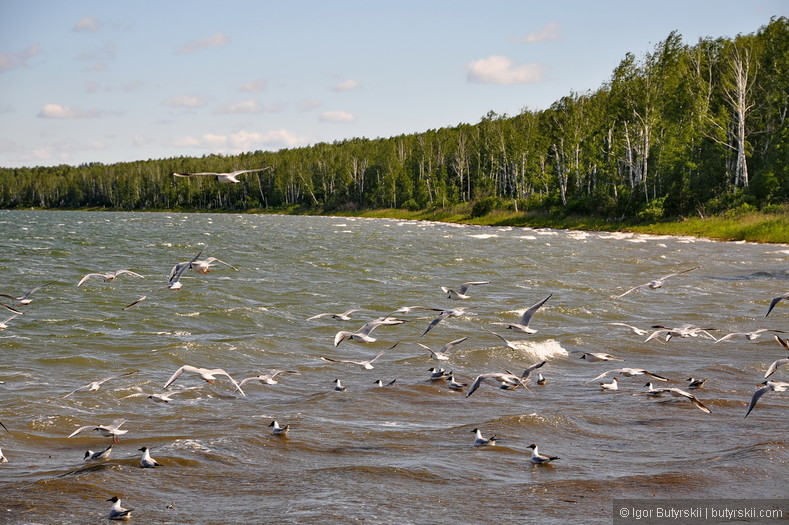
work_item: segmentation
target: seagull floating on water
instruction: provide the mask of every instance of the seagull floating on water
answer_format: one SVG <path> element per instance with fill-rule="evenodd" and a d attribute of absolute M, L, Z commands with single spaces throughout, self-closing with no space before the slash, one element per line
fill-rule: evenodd
<path fill-rule="evenodd" d="M 333 319 L 337 319 L 346 321 L 351 319 L 350 314 L 360 310 L 358 309 L 349 309 L 344 312 L 340 313 L 321 313 L 310 317 L 306 320 L 309 321 L 324 317 L 330 317 Z"/>
<path fill-rule="evenodd" d="M 538 451 L 538 447 L 536 444 L 532 444 L 526 447 L 532 449 L 530 460 L 533 464 L 546 464 L 552 461 L 560 459 L 559 457 L 555 456 L 551 456 L 540 454 Z"/>
<path fill-rule="evenodd" d="M 121 506 L 121 499 L 115 496 L 105 500 L 113 502 L 113 504 L 109 512 L 109 520 L 121 520 L 125 521 L 131 519 L 131 513 L 134 509 L 126 509 Z"/>
<path fill-rule="evenodd" d="M 547 385 L 547 379 L 540 373 L 538 373 L 537 384 L 541 386 L 544 386 L 546 383 Z"/>
<path fill-rule="evenodd" d="M 495 446 L 497 440 L 495 436 L 491 436 L 490 438 L 486 439 L 482 436 L 481 432 L 477 427 L 471 431 L 475 434 L 474 446 Z"/>
<path fill-rule="evenodd" d="M 334 389 L 336 391 L 346 391 L 346 387 L 342 385 L 340 379 L 336 379 L 332 382 L 335 384 Z"/>
<path fill-rule="evenodd" d="M 2 450 L 1 448 L 0 450 L 0 463 L 7 463 L 8 461 L 8 459 L 3 455 Z"/>
<path fill-rule="evenodd" d="M 435 351 L 425 345 L 421 343 L 416 343 L 420 346 L 424 348 L 429 351 L 432 357 L 438 360 L 449 360 L 449 356 L 447 352 L 457 345 L 465 341 L 468 337 L 463 337 L 447 343 L 440 348 L 439 350 Z"/>
<path fill-rule="evenodd" d="M 601 382 L 600 385 L 603 390 L 611 390 L 613 391 L 618 390 L 618 383 L 619 379 L 615 376 L 610 383 Z"/>
<path fill-rule="evenodd" d="M 615 297 L 620 298 L 634 291 L 638 290 L 642 288 L 657 289 L 662 288 L 664 281 L 668 279 L 694 270 L 700 268 L 697 265 L 696 267 L 670 274 L 664 276 L 644 284 L 636 286 Z"/>
<path fill-rule="evenodd" d="M 754 408 L 759 399 L 765 394 L 770 391 L 779 392 L 783 392 L 789 390 L 789 382 L 785 382 L 772 380 L 761 382 L 762 387 L 756 390 L 753 395 L 745 415 L 746 418 Z"/>
<path fill-rule="evenodd" d="M 391 386 L 396 382 L 396 378 L 386 383 L 379 379 L 374 382 L 375 387 L 380 387 Z"/>
<path fill-rule="evenodd" d="M 432 381 L 443 379 L 451 375 L 451 371 L 449 374 L 444 368 L 436 368 L 432 367 L 427 370 L 431 372 L 430 379 Z"/>
<path fill-rule="evenodd" d="M 93 381 L 70 392 L 63 397 L 64 400 L 77 392 L 85 390 L 92 392 L 98 390 L 102 384 L 108 381 L 118 378 L 134 374 L 138 371 L 134 370 L 136 371 L 132 371 L 120 374 L 110 376 L 99 380 Z"/>
<path fill-rule="evenodd" d="M 96 461 L 106 459 L 110 456 L 114 445 L 110 444 L 107 448 L 101 451 L 95 452 L 91 450 L 86 450 L 84 457 L 84 461 Z"/>
<path fill-rule="evenodd" d="M 449 388 L 454 390 L 463 391 L 461 390 L 469 385 L 466 383 L 461 383 L 456 381 L 454 375 L 450 375 L 446 377 L 446 381 Z"/>
<path fill-rule="evenodd" d="M 196 373 L 205 381 L 212 384 L 216 379 L 216 375 L 225 375 L 232 383 L 238 392 L 243 396 L 247 395 L 243 391 L 238 383 L 225 371 L 221 369 L 209 369 L 196 367 L 188 365 L 184 365 L 177 370 L 167 381 L 163 386 L 164 389 L 168 388 L 183 372 Z"/>
<path fill-rule="evenodd" d="M 268 169 L 271 167 L 264 167 L 266 168 L 241 170 L 237 170 L 230 172 L 205 172 L 183 173 L 173 173 L 173 176 L 178 177 L 209 176 L 215 176 L 220 183 L 232 183 L 234 184 L 242 182 L 237 177 L 242 174 L 254 172 L 260 172 Z"/>
<path fill-rule="evenodd" d="M 532 318 L 537 311 L 553 294 L 549 294 L 546 298 L 540 301 L 527 309 L 522 315 L 518 323 L 510 323 L 494 322 L 493 324 L 506 326 L 509 329 L 519 332 L 531 334 L 536 333 L 537 330 L 530 328 L 529 324 Z"/>
<path fill-rule="evenodd" d="M 454 300 L 467 299 L 471 298 L 466 293 L 471 286 L 479 285 L 490 284 L 490 281 L 473 281 L 462 283 L 457 291 L 453 289 L 446 287 L 442 286 L 441 288 L 444 293 L 448 294 L 447 298 Z"/>
<path fill-rule="evenodd" d="M 70 438 L 86 430 L 98 431 L 103 437 L 111 437 L 114 444 L 119 443 L 119 437 L 129 431 L 119 429 L 126 421 L 125 419 L 116 419 L 109 425 L 92 425 L 80 427 L 67 437 Z"/>
<path fill-rule="evenodd" d="M 689 382 L 688 387 L 690 389 L 698 389 L 702 387 L 707 380 L 705 379 L 696 378 L 692 377 L 690 377 L 686 380 Z"/>
<path fill-rule="evenodd" d="M 115 280 L 118 276 L 125 274 L 133 275 L 141 278 L 145 278 L 143 276 L 135 272 L 128 270 L 123 269 L 112 272 L 104 273 L 90 273 L 86 275 L 80 280 L 76 286 L 79 287 L 86 281 L 92 277 L 101 277 L 103 280 L 103 282 L 111 282 Z"/>
<path fill-rule="evenodd" d="M 288 424 L 281 427 L 278 422 L 275 420 L 268 426 L 272 428 L 272 434 L 277 435 L 285 435 L 289 430 L 290 425 Z"/>
<path fill-rule="evenodd" d="M 140 468 L 153 468 L 159 466 L 163 466 L 150 456 L 150 452 L 148 447 L 144 447 L 137 449 L 143 453 L 140 463 Z"/>

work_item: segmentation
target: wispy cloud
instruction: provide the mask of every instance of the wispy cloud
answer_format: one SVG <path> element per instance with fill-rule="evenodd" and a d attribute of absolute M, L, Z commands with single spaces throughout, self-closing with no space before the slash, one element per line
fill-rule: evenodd
<path fill-rule="evenodd" d="M 322 106 L 323 102 L 319 100 L 314 99 L 312 100 L 303 100 L 296 102 L 296 110 L 301 112 L 305 112 L 313 110 L 318 108 Z"/>
<path fill-rule="evenodd" d="M 214 114 L 246 114 L 269 113 L 278 113 L 284 110 L 285 105 L 283 103 L 275 104 L 262 104 L 256 99 L 249 99 L 241 101 L 231 102 L 218 106 L 213 110 Z"/>
<path fill-rule="evenodd" d="M 561 36 L 559 32 L 559 26 L 556 22 L 551 22 L 536 32 L 530 33 L 522 37 L 513 39 L 518 42 L 527 43 L 534 43 L 548 41 L 557 41 L 561 39 Z"/>
<path fill-rule="evenodd" d="M 307 144 L 308 138 L 298 135 L 288 130 L 280 129 L 270 131 L 265 133 L 253 132 L 242 130 L 225 135 L 215 134 L 206 134 L 197 137 L 193 136 L 182 137 L 173 141 L 173 146 L 196 149 L 204 149 L 219 153 L 236 153 L 264 148 L 272 148 L 293 147 Z"/>
<path fill-rule="evenodd" d="M 163 101 L 163 105 L 171 107 L 192 109 L 207 106 L 207 100 L 205 97 L 198 95 L 183 95 L 181 96 L 171 97 Z"/>
<path fill-rule="evenodd" d="M 99 30 L 103 23 L 98 19 L 94 17 L 84 17 L 77 22 L 73 27 L 72 30 L 76 32 L 95 32 Z"/>
<path fill-rule="evenodd" d="M 467 78 L 469 82 L 483 83 L 504 84 L 509 85 L 513 84 L 532 83 L 540 82 L 544 79 L 545 67 L 538 64 L 529 64 L 517 65 L 507 57 L 499 55 L 493 55 L 487 58 L 473 61 L 467 66 Z"/>
<path fill-rule="evenodd" d="M 332 87 L 332 91 L 348 91 L 362 87 L 356 80 L 351 79 L 347 79 L 339 83 Z"/>
<path fill-rule="evenodd" d="M 25 50 L 7 53 L 0 50 L 0 73 L 6 72 L 19 67 L 27 66 L 27 61 L 37 55 L 41 52 L 39 44 L 34 44 L 24 49 Z"/>
<path fill-rule="evenodd" d="M 212 47 L 221 47 L 229 42 L 229 38 L 225 35 L 221 33 L 216 33 L 203 39 L 185 44 L 176 52 L 179 54 L 186 54 Z"/>
<path fill-rule="evenodd" d="M 356 117 L 352 114 L 344 111 L 338 110 L 331 111 L 327 111 L 320 114 L 319 120 L 320 122 L 337 123 L 350 123 L 355 121 Z"/>
<path fill-rule="evenodd" d="M 261 78 L 246 83 L 242 85 L 239 89 L 239 91 L 244 92 L 257 93 L 262 92 L 266 90 L 268 86 L 268 80 Z"/>
<path fill-rule="evenodd" d="M 53 103 L 42 105 L 42 107 L 37 116 L 40 118 L 59 119 L 86 119 L 99 118 L 108 114 L 105 110 L 95 109 L 91 109 L 87 110 Z"/>

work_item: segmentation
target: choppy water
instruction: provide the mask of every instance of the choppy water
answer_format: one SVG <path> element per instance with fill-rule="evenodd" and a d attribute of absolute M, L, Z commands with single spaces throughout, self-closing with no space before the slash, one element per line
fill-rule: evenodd
<path fill-rule="evenodd" d="M 612 497 L 785 498 L 789 456 L 789 394 L 768 393 L 746 420 L 742 417 L 768 363 L 787 354 L 768 334 L 758 339 L 720 342 L 699 338 L 651 341 L 609 321 L 640 326 L 693 324 L 726 332 L 768 328 L 789 330 L 789 304 L 782 303 L 764 320 L 769 299 L 789 288 L 789 247 L 680 238 L 319 217 L 145 213 L 2 211 L 0 215 L 0 293 L 17 294 L 51 280 L 0 334 L 0 419 L 12 433 L 0 432 L 0 446 L 10 462 L 0 465 L 0 523 L 85 523 L 106 519 L 111 494 L 120 496 L 138 523 L 314 523 L 332 520 L 374 523 L 499 522 L 503 519 L 540 519 L 542 523 L 610 522 Z M 707 415 L 685 401 L 630 395 L 644 390 L 644 378 L 622 378 L 618 392 L 603 392 L 592 377 L 619 366 L 643 368 L 670 378 L 669 386 L 686 387 L 689 376 L 709 379 L 696 394 L 713 412 Z M 507 392 L 485 382 L 471 398 L 428 380 L 430 366 L 445 366 L 467 383 L 483 371 L 519 370 L 544 358 L 547 385 Z M 242 398 L 223 377 L 211 385 L 185 374 L 170 389 L 186 390 L 165 406 L 130 394 L 157 391 L 182 364 L 223 368 L 238 380 L 272 369 L 298 370 L 302 375 L 281 375 L 279 385 L 245 384 Z M 333 342 L 334 334 L 405 306 L 455 307 L 474 306 L 467 316 L 445 320 L 420 339 L 431 317 L 417 311 L 400 316 L 409 323 L 376 329 L 377 343 Z M 110 441 L 89 431 L 67 439 L 78 426 L 110 423 L 124 417 L 127 431 L 106 463 L 83 463 L 84 450 L 104 448 Z M 186 272 L 180 292 L 163 288 L 171 267 L 201 250 L 238 268 L 221 267 L 206 275 Z M 531 321 L 536 334 L 518 335 L 490 323 L 515 321 L 523 310 L 552 292 L 553 296 Z M 664 288 L 613 298 L 630 287 L 698 264 L 699 270 L 668 280 Z M 471 300 L 449 301 L 439 288 L 479 279 L 492 283 L 470 289 Z M 320 355 L 343 359 L 368 359 L 398 340 L 399 344 L 376 361 L 374 370 L 322 361 Z M 435 348 L 466 335 L 448 363 L 435 362 L 416 342 Z M 146 277 L 122 276 L 110 284 L 94 279 L 76 288 L 83 274 L 130 268 Z M 98 391 L 63 395 L 91 381 L 131 369 L 139 373 L 105 383 Z M 561 459 L 548 466 L 530 466 L 527 446 L 532 443 Z M 623 363 L 585 363 L 576 351 L 606 351 L 627 360 Z M 355 307 L 354 321 L 304 320 L 320 312 L 338 312 Z M 473 428 L 500 438 L 497 447 L 473 448 Z M 267 425 L 274 419 L 292 426 L 287 438 L 272 436 Z M 165 467 L 138 468 L 142 445 Z M 517 350 L 509 349 L 483 329 L 483 325 L 515 341 Z M 121 308 L 146 293 L 149 299 L 128 310 Z M 789 370 L 781 369 L 774 378 L 789 381 Z M 348 390 L 332 391 L 338 377 Z M 374 389 L 376 379 L 396 384 Z"/>

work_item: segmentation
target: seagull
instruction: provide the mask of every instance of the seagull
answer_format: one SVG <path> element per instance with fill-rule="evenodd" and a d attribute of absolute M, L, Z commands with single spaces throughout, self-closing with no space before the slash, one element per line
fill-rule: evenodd
<path fill-rule="evenodd" d="M 21 314 L 14 314 L 5 319 L 4 321 L 0 322 L 0 330 L 4 330 L 8 328 L 8 327 L 7 323 L 20 315 Z"/>
<path fill-rule="evenodd" d="M 143 276 L 135 272 L 128 270 L 123 269 L 112 272 L 106 273 L 90 273 L 86 275 L 80 280 L 76 286 L 79 287 L 86 281 L 92 277 L 102 277 L 104 282 L 111 282 L 115 280 L 119 275 L 128 274 L 143 278 Z"/>
<path fill-rule="evenodd" d="M 131 394 L 124 397 L 124 399 L 134 397 L 146 397 L 151 400 L 155 402 L 162 403 L 168 403 L 173 400 L 171 396 L 185 392 L 183 391 L 178 391 L 163 393 L 154 393 L 150 394 L 142 392 Z"/>
<path fill-rule="evenodd" d="M 429 351 L 432 357 L 438 360 L 449 360 L 449 356 L 447 352 L 457 345 L 465 341 L 468 337 L 463 337 L 444 344 L 439 350 L 435 351 L 425 345 L 421 343 L 416 343 L 420 346 L 424 348 Z"/>
<path fill-rule="evenodd" d="M 431 372 L 430 380 L 433 381 L 441 379 L 448 377 L 451 373 L 447 373 L 445 369 L 441 368 L 436 369 L 431 367 L 428 371 Z"/>
<path fill-rule="evenodd" d="M 673 396 L 677 397 L 681 397 L 687 399 L 692 403 L 698 408 L 704 412 L 709 414 L 712 411 L 708 408 L 692 394 L 678 388 L 672 387 L 670 388 L 665 388 L 655 389 L 651 391 L 655 393 L 654 395 L 659 395 L 663 393 L 667 393 Z"/>
<path fill-rule="evenodd" d="M 86 450 L 84 457 L 84 461 L 94 461 L 101 460 L 109 458 L 114 444 L 110 444 L 105 450 L 95 452 L 91 450 Z"/>
<path fill-rule="evenodd" d="M 23 312 L 15 309 L 10 306 L 9 306 L 4 303 L 0 302 L 0 307 L 2 307 L 6 309 L 16 315 L 22 315 L 25 313 Z"/>
<path fill-rule="evenodd" d="M 396 382 L 396 379 L 394 379 L 385 384 L 384 384 L 382 380 L 378 379 L 380 380 L 375 381 L 374 384 L 377 387 L 391 386 L 392 385 Z"/>
<path fill-rule="evenodd" d="M 498 338 L 503 341 L 504 344 L 509 348 L 513 350 L 518 350 L 517 346 L 511 341 L 507 339 L 503 336 L 493 331 L 488 329 L 489 328 L 482 327 L 482 329 L 490 333 Z"/>
<path fill-rule="evenodd" d="M 694 270 L 700 268 L 697 266 L 692 268 L 664 276 L 644 284 L 636 286 L 615 297 L 620 298 L 632 292 L 642 288 L 657 289 L 662 287 L 665 280 Z"/>
<path fill-rule="evenodd" d="M 540 373 L 538 373 L 537 384 L 541 386 L 547 384 L 547 379 Z"/>
<path fill-rule="evenodd" d="M 660 325 L 655 325 L 651 327 L 658 329 L 648 336 L 645 342 L 665 334 L 665 341 L 668 342 L 673 336 L 677 336 L 681 338 L 696 337 L 703 336 L 703 337 L 717 341 L 715 337 L 710 334 L 709 331 L 719 330 L 715 328 L 703 328 L 687 323 L 675 328 L 670 328 Z"/>
<path fill-rule="evenodd" d="M 532 444 L 526 447 L 532 449 L 530 460 L 533 464 L 545 464 L 560 458 L 556 456 L 549 456 L 538 453 L 538 447 L 536 444 Z"/>
<path fill-rule="evenodd" d="M 632 377 L 640 375 L 646 375 L 655 379 L 662 381 L 668 381 L 668 379 L 658 375 L 654 374 L 643 369 L 629 368 L 622 368 L 620 369 L 610 370 L 601 374 L 588 382 L 597 380 L 602 378 L 610 374 L 620 374 L 625 377 Z"/>
<path fill-rule="evenodd" d="M 771 375 L 781 366 L 789 364 L 789 356 L 788 358 L 780 359 L 775 361 L 770 365 L 765 373 L 765 379 Z M 783 340 L 778 336 L 776 334 L 775 338 L 783 347 L 789 350 L 789 343 L 787 340 Z"/>
<path fill-rule="evenodd" d="M 459 317 L 465 314 L 467 309 L 473 308 L 475 307 L 459 307 L 455 308 L 446 310 L 441 310 L 441 313 L 434 319 L 430 322 L 428 326 L 420 337 L 422 337 L 436 325 L 443 320 L 450 317 Z"/>
<path fill-rule="evenodd" d="M 137 449 L 143 453 L 140 463 L 141 468 L 153 468 L 157 466 L 163 466 L 150 456 L 150 452 L 148 447 L 144 447 Z"/>
<path fill-rule="evenodd" d="M 340 331 L 335 335 L 334 346 L 338 346 L 343 340 L 358 340 L 367 343 L 375 342 L 377 339 L 371 336 L 370 333 L 378 327 L 384 325 L 396 325 L 405 323 L 406 321 L 389 317 L 383 317 L 365 323 L 360 329 L 354 332 L 352 331 Z"/>
<path fill-rule="evenodd" d="M 507 388 L 512 387 L 522 386 L 528 391 L 527 382 L 531 372 L 543 366 L 548 361 L 542 361 L 525 369 L 524 373 L 520 377 L 508 371 L 501 373 L 485 373 L 477 376 L 472 383 L 466 395 L 468 397 L 473 394 L 486 379 L 492 379 L 498 381 L 503 385 L 507 384 Z"/>
<path fill-rule="evenodd" d="M 360 366 L 365 369 L 369 370 L 374 368 L 372 363 L 380 357 L 387 351 L 392 349 L 397 346 L 398 342 L 386 349 L 379 352 L 376 356 L 369 360 L 358 361 L 354 360 L 342 360 L 334 359 L 323 356 L 318 357 L 323 360 L 328 362 L 341 363 L 354 364 Z"/>
<path fill-rule="evenodd" d="M 474 446 L 495 446 L 496 442 L 496 437 L 492 436 L 487 439 L 483 438 L 481 432 L 477 427 L 471 431 L 475 434 Z"/>
<path fill-rule="evenodd" d="M 321 313 L 308 318 L 307 321 L 309 321 L 324 317 L 330 317 L 333 319 L 337 319 L 346 321 L 351 319 L 350 314 L 360 310 L 358 309 L 349 309 L 344 312 L 340 313 Z"/>
<path fill-rule="evenodd" d="M 268 427 L 272 427 L 272 434 L 277 435 L 286 435 L 289 430 L 289 424 L 284 425 L 286 426 L 281 427 L 275 419 Z"/>
<path fill-rule="evenodd" d="M 443 312 L 443 309 L 420 306 L 416 305 L 417 306 L 412 306 L 402 307 L 388 314 L 387 317 L 392 315 L 399 314 L 408 314 L 414 310 L 423 310 Z"/>
<path fill-rule="evenodd" d="M 198 260 L 202 253 L 202 249 L 193 259 L 187 262 L 182 262 L 175 265 L 172 269 L 168 278 L 167 287 L 172 290 L 179 290 L 182 286 L 180 279 L 182 275 L 194 262 Z"/>
<path fill-rule="evenodd" d="M 466 383 L 461 383 L 456 381 L 453 375 L 450 375 L 446 377 L 447 384 L 449 388 L 455 390 L 462 391 L 463 388 L 469 385 Z"/>
<path fill-rule="evenodd" d="M 783 392 L 789 390 L 789 382 L 785 382 L 772 380 L 761 382 L 762 387 L 756 390 L 753 395 L 744 418 L 748 416 L 750 412 L 754 409 L 757 402 L 763 395 L 770 391 L 779 392 Z"/>
<path fill-rule="evenodd" d="M 529 327 L 529 323 L 536 312 L 553 294 L 549 294 L 546 298 L 540 301 L 527 309 L 522 315 L 518 323 L 507 323 L 497 322 L 492 324 L 502 325 L 505 326 L 509 329 L 520 332 L 531 334 L 536 333 L 537 330 L 535 330 Z"/>
<path fill-rule="evenodd" d="M 245 173 L 265 171 L 271 167 L 266 167 L 266 168 L 242 170 L 237 170 L 230 172 L 221 173 L 215 172 L 211 172 L 179 173 L 173 173 L 173 176 L 178 177 L 207 176 L 215 176 L 220 183 L 232 183 L 234 184 L 242 182 L 236 178 L 238 176 Z"/>
<path fill-rule="evenodd" d="M 165 389 L 169 387 L 183 372 L 188 372 L 197 374 L 208 383 L 213 383 L 216 379 L 215 375 L 223 375 L 227 377 L 241 394 L 243 396 L 247 395 L 243 391 L 238 383 L 225 371 L 221 369 L 209 369 L 196 367 L 188 365 L 184 365 L 177 370 L 166 382 L 163 387 Z"/>
<path fill-rule="evenodd" d="M 766 329 L 759 329 L 754 331 L 748 332 L 736 332 L 730 333 L 716 340 L 715 342 L 718 343 L 722 341 L 728 340 L 738 336 L 742 336 L 748 340 L 754 340 L 760 337 L 762 333 L 767 332 L 782 333 L 786 333 L 782 330 Z"/>
<path fill-rule="evenodd" d="M 121 520 L 125 521 L 131 519 L 131 513 L 134 509 L 126 509 L 121 506 L 121 499 L 115 496 L 105 500 L 113 502 L 112 506 L 109 513 L 109 520 Z"/>
<path fill-rule="evenodd" d="M 67 437 L 70 438 L 80 433 L 85 430 L 91 429 L 100 433 L 104 437 L 111 437 L 114 444 L 119 443 L 119 436 L 129 432 L 126 430 L 120 430 L 120 428 L 126 420 L 122 419 L 116 419 L 109 425 L 92 425 L 80 427 Z"/>
<path fill-rule="evenodd" d="M 12 304 L 17 305 L 26 306 L 32 302 L 31 295 L 37 291 L 53 283 L 55 281 L 50 281 L 35 287 L 20 296 L 14 296 L 7 294 L 0 294 L 0 298 L 1 297 L 12 300 Z M 10 310 L 16 313 L 19 313 L 14 310 L 6 306 Z"/>
<path fill-rule="evenodd" d="M 254 381 L 258 381 L 265 384 L 270 385 L 278 384 L 275 378 L 281 374 L 285 374 L 302 375 L 297 371 L 292 371 L 282 370 L 276 369 L 278 370 L 271 370 L 266 374 L 261 374 L 257 376 L 253 377 L 249 377 L 242 380 L 238 385 L 242 386 L 248 382 Z"/>
<path fill-rule="evenodd" d="M 691 389 L 698 389 L 702 387 L 707 380 L 706 379 L 702 379 L 690 377 L 686 380 L 689 382 L 688 388 Z"/>
<path fill-rule="evenodd" d="M 199 273 L 206 274 L 211 271 L 211 266 L 216 265 L 213 263 L 219 263 L 237 271 L 237 268 L 214 257 L 210 257 L 204 260 L 196 260 L 191 263 L 190 268 L 194 271 Z"/>
<path fill-rule="evenodd" d="M 772 300 L 764 317 L 766 318 L 770 313 L 777 303 L 785 299 L 789 299 L 789 292 L 787 292 L 772 299 Z"/>
<path fill-rule="evenodd" d="M 618 383 L 619 379 L 615 376 L 610 383 L 601 382 L 600 385 L 603 390 L 611 390 L 613 391 L 618 390 Z"/>
<path fill-rule="evenodd" d="M 462 284 L 457 291 L 453 289 L 446 287 L 441 287 L 442 291 L 447 294 L 447 298 L 454 300 L 467 299 L 471 297 L 465 294 L 471 286 L 479 285 L 490 284 L 490 281 L 472 281 L 463 283 Z"/>
<path fill-rule="evenodd" d="M 658 397 L 662 396 L 664 392 L 662 389 L 656 389 L 653 387 L 653 383 L 649 382 L 644 385 L 647 389 L 646 391 L 633 394 L 634 395 L 646 395 Z"/>
<path fill-rule="evenodd" d="M 7 463 L 8 461 L 8 459 L 3 455 L 2 450 L 1 448 L 0 450 L 0 463 Z"/>
<path fill-rule="evenodd" d="M 85 390 L 92 392 L 98 390 L 102 384 L 110 380 L 126 376 L 131 375 L 137 372 L 136 370 L 134 371 L 128 372 L 111 376 L 95 381 L 91 382 L 72 391 L 64 396 L 63 399 L 65 399 L 77 392 Z"/>
<path fill-rule="evenodd" d="M 638 335 L 648 335 L 650 332 L 628 324 L 619 322 L 609 322 L 611 323 L 607 323 L 607 324 L 627 327 L 628 328 Z"/>
<path fill-rule="evenodd" d="M 346 391 L 346 387 L 343 386 L 340 380 L 341 379 L 336 379 L 332 382 L 335 383 L 334 391 Z"/>
<path fill-rule="evenodd" d="M 597 353 L 583 352 L 580 358 L 588 362 L 615 361 L 624 361 L 623 359 L 615 357 L 608 353 Z"/>

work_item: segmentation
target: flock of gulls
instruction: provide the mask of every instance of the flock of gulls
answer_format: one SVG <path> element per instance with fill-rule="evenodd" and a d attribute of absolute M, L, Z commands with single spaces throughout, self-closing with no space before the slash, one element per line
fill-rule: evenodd
<path fill-rule="evenodd" d="M 444 383 L 451 390 L 465 393 L 467 399 L 485 384 L 497 385 L 498 389 L 528 391 L 535 373 L 537 386 L 547 382 L 541 371 L 548 361 L 544 360 L 514 371 L 502 369 L 482 372 L 466 382 L 452 371 L 438 366 L 451 361 L 454 348 L 467 340 L 468 335 L 453 340 L 436 349 L 416 341 L 438 364 L 428 370 L 425 381 Z M 686 401 L 705 413 L 711 413 L 710 407 L 688 390 L 701 391 L 705 383 L 703 378 L 688 378 L 687 390 L 675 387 L 654 387 L 656 382 L 667 383 L 670 379 L 636 366 L 606 370 L 587 382 L 598 382 L 601 391 L 617 391 L 622 378 L 646 378 L 645 390 L 632 394 L 650 398 L 673 397 Z M 368 321 L 356 330 L 338 330 L 333 340 L 334 348 L 345 342 L 371 343 L 378 339 L 374 333 L 379 327 L 400 325 L 416 321 L 395 317 L 416 312 L 427 312 L 429 321 L 419 336 L 420 340 L 441 322 L 451 317 L 462 317 L 475 306 L 440 308 L 420 306 L 407 306 Z M 294 370 L 273 370 L 237 381 L 225 370 L 183 365 L 172 373 L 159 392 L 132 394 L 126 397 L 148 397 L 152 402 L 169 403 L 181 391 L 169 390 L 176 381 L 185 382 L 184 376 L 195 377 L 212 384 L 221 377 L 230 382 L 234 393 L 245 396 L 243 387 L 249 383 L 276 385 L 280 376 L 301 373 Z M 738 338 L 752 340 L 773 331 L 775 340 L 789 353 L 789 343 L 778 335 L 781 330 L 761 329 L 751 332 L 732 332 L 717 338 L 713 334 L 717 329 L 699 327 L 687 324 L 677 327 L 654 326 L 644 329 L 618 322 L 611 322 L 646 337 L 645 341 L 695 337 L 711 339 L 718 343 Z M 213 257 L 201 259 L 202 250 L 192 258 L 174 265 L 164 285 L 124 307 L 130 309 L 163 289 L 178 290 L 182 287 L 181 278 L 187 270 L 206 275 L 217 265 L 236 270 L 234 266 Z M 107 447 L 97 451 L 86 450 L 83 461 L 93 462 L 107 460 L 128 429 L 124 428 L 125 419 L 117 419 L 108 424 L 92 424 L 76 428 L 67 438 L 87 433 L 112 440 Z M 789 383 L 769 378 L 789 362 L 788 357 L 773 362 L 766 370 L 762 381 L 752 396 L 744 416 L 748 417 L 764 394 L 789 390 Z M 0 325 L 0 330 L 10 329 L 9 323 L 25 313 L 23 309 L 30 305 L 33 294 L 52 283 L 37 286 L 21 295 L 0 294 L 0 306 L 11 314 Z M 523 311 L 519 318 L 491 324 L 516 334 L 533 335 L 537 330 L 530 326 L 534 317 L 553 295 L 548 295 Z M 491 281 L 468 281 L 454 288 L 442 287 L 445 298 L 453 302 L 472 301 L 472 291 Z M 321 355 L 319 359 L 332 364 L 357 366 L 370 371 L 378 359 L 398 345 L 399 341 L 366 360 L 343 359 Z M 108 376 L 77 387 L 64 395 L 62 399 L 68 399 L 77 394 L 95 392 L 105 383 L 134 375 L 139 371 L 130 371 Z M 108 272 L 87 273 L 75 285 L 79 288 L 92 278 L 110 282 L 120 278 L 145 278 L 141 274 L 125 269 Z M 620 298 L 632 293 L 662 288 L 666 280 L 699 269 L 695 267 L 673 273 L 629 289 L 615 298 Z M 359 309 L 351 308 L 338 313 L 319 313 L 310 317 L 306 321 L 352 322 Z M 624 360 L 604 352 L 583 352 L 575 350 L 569 354 L 580 354 L 579 359 L 591 363 L 620 362 Z M 111 520 L 129 520 L 133 509 L 124 508 L 116 495 L 106 500 L 113 503 L 108 515 Z M 533 443 L 526 448 L 530 449 L 529 461 L 534 465 L 548 465 L 560 457 L 539 453 L 537 444 Z M 209 173 L 173 174 L 177 176 L 213 175 L 225 182 L 237 182 L 237 175 L 261 170 L 240 170 L 225 174 Z M 480 428 L 474 428 L 473 447 L 496 446 L 497 436 L 484 437 Z M 141 447 L 140 468 L 155 468 L 162 465 L 151 457 L 150 448 Z M 281 425 L 276 419 L 268 425 L 273 435 L 285 437 L 290 429 L 290 424 Z M 483 326 L 480 332 L 497 337 L 508 347 L 516 349 L 517 344 L 495 331 Z M 765 314 L 766 318 L 781 300 L 789 298 L 788 293 L 774 298 Z M 333 390 L 340 392 L 348 390 L 337 377 L 333 382 Z M 392 387 L 396 380 L 385 382 L 379 379 L 373 384 L 377 387 Z M 9 462 L 0 449 L 0 462 Z M 0 421 L 0 426 L 11 436 L 11 431 Z"/>

